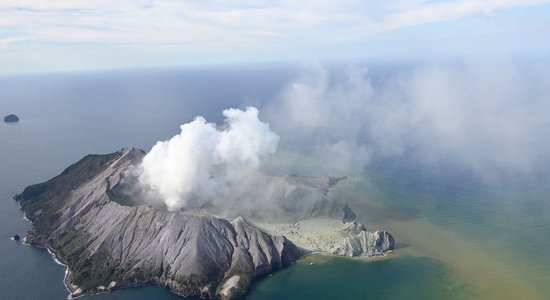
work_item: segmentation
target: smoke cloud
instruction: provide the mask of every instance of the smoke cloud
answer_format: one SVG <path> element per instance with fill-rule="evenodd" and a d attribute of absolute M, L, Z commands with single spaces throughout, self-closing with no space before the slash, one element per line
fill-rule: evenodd
<path fill-rule="evenodd" d="M 550 159 L 550 119 L 547 114 L 550 109 L 550 73 L 542 66 L 514 64 L 507 61 L 477 62 L 472 62 L 404 68 L 391 70 L 378 77 L 369 73 L 366 67 L 351 66 L 342 72 L 330 71 L 318 64 L 306 64 L 300 74 L 284 88 L 280 95 L 267 105 L 267 119 L 275 130 L 281 135 L 281 147 L 345 167 L 362 170 L 374 159 L 404 157 L 427 163 L 443 163 L 466 169 L 483 178 L 497 177 L 501 174 L 520 174 L 532 171 Z"/>
<path fill-rule="evenodd" d="M 316 63 L 306 65 L 263 109 L 267 123 L 260 121 L 258 109 L 250 107 L 245 110 L 232 109 L 224 110 L 225 124 L 219 127 L 201 117 L 181 126 L 181 133 L 166 141 L 158 142 L 145 157 L 135 173 L 142 188 L 152 192 L 170 209 L 206 207 L 236 215 L 243 213 L 253 215 L 261 211 L 267 214 L 279 211 L 282 215 L 314 206 L 327 199 L 316 188 L 293 183 L 287 177 L 267 176 L 260 171 L 261 163 L 279 148 L 293 155 L 285 156 L 283 164 L 293 165 L 289 158 L 316 160 L 321 167 L 318 173 L 305 170 L 305 174 L 325 175 L 329 173 L 347 175 L 354 171 L 362 171 L 374 160 L 395 158 L 437 165 L 442 164 L 464 169 L 481 178 L 490 180 L 503 174 L 526 174 L 550 162 L 550 100 L 550 72 L 543 68 L 527 67 L 502 61 L 436 65 L 393 70 L 377 77 L 361 66 L 350 66 L 343 70 L 329 70 Z"/>
<path fill-rule="evenodd" d="M 239 180 L 248 173 L 259 168 L 261 161 L 267 156 L 276 152 L 279 136 L 270 130 L 269 125 L 259 120 L 259 113 L 257 109 L 249 106 L 246 110 L 232 109 L 223 110 L 226 125 L 219 129 L 214 123 L 208 123 L 203 117 L 198 117 L 193 121 L 181 126 L 181 133 L 166 141 L 159 141 L 144 158 L 138 169 L 138 179 L 141 184 L 157 194 L 158 198 L 163 199 L 168 209 L 173 211 L 182 208 L 201 207 L 219 198 L 231 183 Z"/>

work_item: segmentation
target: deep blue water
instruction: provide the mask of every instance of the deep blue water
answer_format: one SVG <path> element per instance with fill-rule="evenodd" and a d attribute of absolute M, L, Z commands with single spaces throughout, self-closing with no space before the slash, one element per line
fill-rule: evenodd
<path fill-rule="evenodd" d="M 17 233 L 23 237 L 29 227 L 17 205 L 11 198 L 26 186 L 46 180 L 58 174 L 65 168 L 88 153 L 109 153 L 126 146 L 131 145 L 148 150 L 157 140 L 166 139 L 179 132 L 179 125 L 189 121 L 197 115 L 202 115 L 210 121 L 221 122 L 221 110 L 231 106 L 255 105 L 274 95 L 287 78 L 289 70 L 266 70 L 260 68 L 234 71 L 226 70 L 147 70 L 141 71 L 74 74 L 57 74 L 0 78 L 0 114 L 16 113 L 22 119 L 18 124 L 0 124 L 0 269 L 0 299 L 63 299 L 68 296 L 63 284 L 64 268 L 56 264 L 46 251 L 11 241 L 9 237 Z M 146 298 L 174 298 L 162 288 L 143 288 L 118 292 L 112 295 L 100 296 L 93 299 L 134 299 L 141 297 Z"/>

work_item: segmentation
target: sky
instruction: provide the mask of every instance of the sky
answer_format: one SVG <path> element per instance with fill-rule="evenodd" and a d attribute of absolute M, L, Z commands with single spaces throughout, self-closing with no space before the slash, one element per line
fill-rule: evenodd
<path fill-rule="evenodd" d="M 0 0 L 0 74 L 6 74 L 164 66 L 226 64 L 279 61 L 328 60 L 366 60 L 385 61 L 498 55 L 531 58 L 546 57 L 550 50 L 550 0 L 390 0 L 386 1 L 364 0 L 274 0 L 268 1 L 246 0 L 227 1 L 215 0 L 93 0 Z"/>

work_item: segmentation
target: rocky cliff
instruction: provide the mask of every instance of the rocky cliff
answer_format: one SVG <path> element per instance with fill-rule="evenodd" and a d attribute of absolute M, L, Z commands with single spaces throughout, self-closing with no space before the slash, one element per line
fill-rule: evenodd
<path fill-rule="evenodd" d="M 388 251 L 393 250 L 394 246 L 394 238 L 387 231 L 376 231 L 372 232 L 368 231 L 364 225 L 355 221 L 346 228 L 340 232 L 340 237 L 332 239 L 320 247 L 320 251 L 322 251 L 333 255 L 353 257 L 362 256 L 379 256 L 384 255 Z"/>
<path fill-rule="evenodd" d="M 187 296 L 196 295 L 226 299 L 238 298 L 246 293 L 253 279 L 273 272 L 286 266 L 310 250 L 321 250 L 330 254 L 352 256 L 367 256 L 383 254 L 393 248 L 393 238 L 385 232 L 370 232 L 354 223 L 332 241 L 323 241 L 323 249 L 303 249 L 276 232 L 263 230 L 241 217 L 226 219 L 217 217 L 203 210 L 172 212 L 142 203 L 128 203 L 119 197 L 125 172 L 141 160 L 145 154 L 141 149 L 127 148 L 109 155 L 88 155 L 49 181 L 28 187 L 19 195 L 15 197 L 33 224 L 27 235 L 26 242 L 41 247 L 45 247 L 52 251 L 60 261 L 69 267 L 65 282 L 73 296 L 108 291 L 118 288 L 149 284 L 163 285 L 178 295 Z M 272 177 L 263 175 L 254 180 L 279 183 L 271 197 L 281 194 L 294 196 L 286 200 L 290 203 L 310 189 L 315 189 L 326 196 L 328 189 L 339 180 L 291 177 Z M 334 214 L 341 206 L 333 205 L 326 199 L 315 200 L 316 196 L 308 200 L 322 203 L 304 212 L 304 205 L 300 206 L 299 215 L 324 214 Z"/>

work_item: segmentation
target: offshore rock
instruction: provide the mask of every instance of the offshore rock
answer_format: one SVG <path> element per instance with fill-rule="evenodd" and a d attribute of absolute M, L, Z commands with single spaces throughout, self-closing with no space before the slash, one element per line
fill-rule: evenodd
<path fill-rule="evenodd" d="M 18 116 L 14 114 L 11 114 L 4 117 L 4 122 L 7 123 L 12 123 L 17 122 L 19 121 L 19 117 Z"/>

